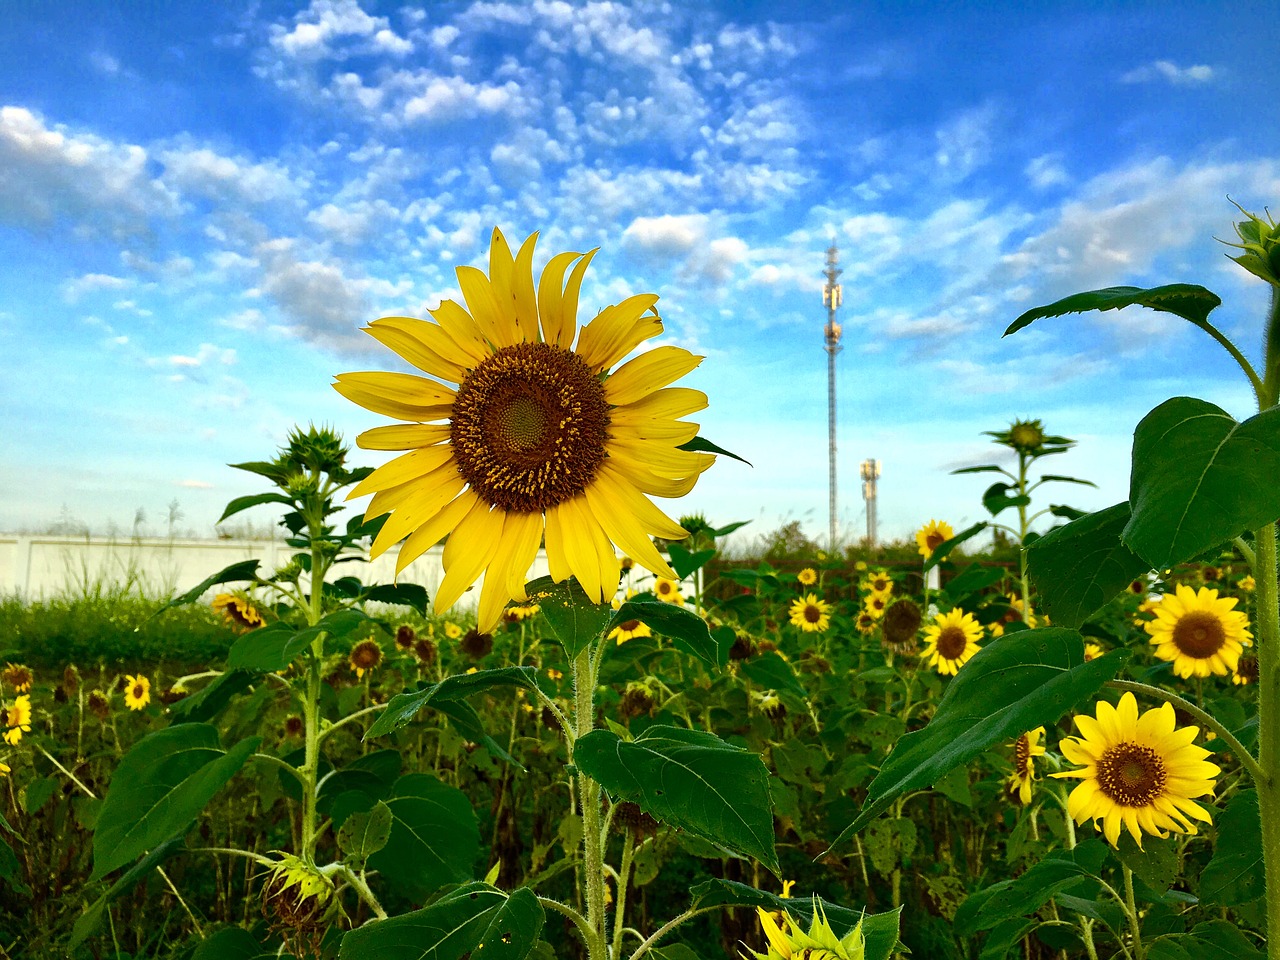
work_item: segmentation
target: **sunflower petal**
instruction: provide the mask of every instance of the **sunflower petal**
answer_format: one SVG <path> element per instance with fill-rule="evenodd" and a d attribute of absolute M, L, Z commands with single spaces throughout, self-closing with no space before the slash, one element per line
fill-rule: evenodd
<path fill-rule="evenodd" d="M 707 405 L 707 395 L 701 391 L 688 388 L 673 387 L 658 390 L 637 401 L 616 407 L 610 412 L 611 422 L 631 422 L 648 417 L 679 418 L 704 409 Z M 608 391 L 608 381 L 606 381 L 606 394 Z"/>
<path fill-rule="evenodd" d="M 449 299 L 443 301 L 437 309 L 428 311 L 453 342 L 470 358 L 472 366 L 491 355 L 491 349 L 474 319 L 463 306 L 453 300 Z"/>
<path fill-rule="evenodd" d="M 653 308 L 659 298 L 654 294 L 641 294 L 630 297 L 618 304 L 607 307 L 582 329 L 576 351 L 594 372 L 608 369 L 641 343 L 663 333 L 661 318 Z"/>
<path fill-rule="evenodd" d="M 570 264 L 583 255 L 573 252 L 565 252 L 553 256 L 543 269 L 538 284 L 537 297 L 539 314 L 545 343 L 568 349 L 572 343 L 576 332 L 576 298 L 574 304 L 574 313 L 566 317 L 563 309 L 564 293 L 564 274 Z M 589 262 L 595 250 L 584 257 L 584 262 Z"/>
<path fill-rule="evenodd" d="M 623 364 L 606 379 L 605 386 L 610 402 L 616 405 L 623 405 L 636 402 L 682 377 L 697 367 L 704 358 L 680 347 L 672 345 L 664 345 L 645 352 Z"/>
<path fill-rule="evenodd" d="M 532 264 L 538 233 L 534 232 L 525 240 L 515 258 L 511 287 L 514 300 L 515 318 L 518 342 L 530 342 L 539 340 L 539 319 L 536 293 L 532 273 Z"/>
<path fill-rule="evenodd" d="M 406 423 L 382 426 L 367 430 L 358 435 L 356 441 L 359 448 L 368 450 L 399 451 L 434 445 L 448 439 L 450 434 L 449 424 L 429 423 Z"/>
<path fill-rule="evenodd" d="M 419 369 L 433 376 L 456 383 L 465 378 L 465 368 L 446 359 L 438 352 L 427 345 L 417 333 L 409 333 L 401 326 L 376 321 L 364 328 L 365 332 Z M 437 333 L 440 340 L 449 340 L 437 325 L 419 321 Z"/>
<path fill-rule="evenodd" d="M 514 304 L 503 304 L 499 293 L 480 269 L 468 266 L 461 266 L 456 269 L 456 275 L 469 312 L 474 319 L 483 336 L 497 349 L 515 344 Z"/>
<path fill-rule="evenodd" d="M 478 500 L 475 494 L 465 489 L 460 495 L 431 519 L 417 528 L 402 544 L 396 562 L 396 576 L 411 563 L 436 544 L 457 527 Z"/>
<path fill-rule="evenodd" d="M 337 374 L 333 387 L 344 397 L 373 412 L 401 420 L 424 422 L 443 419 L 449 415 L 455 395 L 454 391 L 435 381 L 409 374 L 378 372 Z"/>
<path fill-rule="evenodd" d="M 445 575 L 436 593 L 434 608 L 438 615 L 454 605 L 468 588 L 472 586 L 491 562 L 498 548 L 504 517 L 504 511 L 491 509 L 490 505 L 477 497 L 472 507 L 459 523 L 446 543 L 443 560 Z"/>
<path fill-rule="evenodd" d="M 600 523 L 608 537 L 637 562 L 657 575 L 671 579 L 678 579 L 677 575 L 668 562 L 660 555 L 641 525 L 628 510 L 629 504 L 618 486 L 604 482 L 602 473 L 584 492 L 589 508 Z"/>
<path fill-rule="evenodd" d="M 355 486 L 347 496 L 348 500 L 396 486 L 437 470 L 453 458 L 452 446 L 445 444 L 418 448 L 400 456 L 377 468 L 367 477 Z"/>
<path fill-rule="evenodd" d="M 431 520 L 460 493 L 465 483 L 454 463 L 449 463 L 414 483 L 416 489 L 404 500 L 383 525 L 370 548 L 370 560 L 374 559 L 414 530 Z"/>

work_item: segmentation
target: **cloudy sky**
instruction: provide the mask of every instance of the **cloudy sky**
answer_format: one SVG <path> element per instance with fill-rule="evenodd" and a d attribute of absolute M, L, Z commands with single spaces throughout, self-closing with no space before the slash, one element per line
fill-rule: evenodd
<path fill-rule="evenodd" d="M 1052 469 L 1095 480 L 1102 489 L 1048 498 L 1094 509 L 1126 498 L 1131 428 L 1150 407 L 1175 393 L 1201 396 L 1247 417 L 1250 393 L 1230 361 L 1199 330 L 1145 311 L 1048 320 L 1004 341 L 999 334 L 1023 310 L 1079 290 L 1121 284 L 1204 283 L 1224 298 L 1215 320 L 1256 357 L 1267 289 L 1224 258 L 1236 201 L 1253 210 L 1280 203 L 1280 87 L 1273 60 L 1280 33 L 1265 3 L 1056 4 L 808 3 L 434 2 L 419 6 L 356 0 L 128 4 L 34 1 L 5 4 L 0 59 L 0 530 L 43 529 L 63 517 L 127 530 L 140 509 L 155 533 L 176 499 L 186 527 L 208 536 L 226 500 L 260 488 L 225 463 L 270 457 L 293 423 L 330 422 L 349 436 L 380 422 L 330 389 L 335 372 L 400 368 L 360 327 L 381 314 L 418 314 L 457 293 L 454 265 L 483 264 L 495 224 L 515 243 L 540 230 L 538 266 L 557 251 L 600 247 L 582 297 L 584 316 L 633 293 L 657 291 L 669 341 L 707 356 L 687 382 L 710 394 L 702 434 L 755 464 L 721 461 L 672 513 L 703 511 L 715 523 L 746 519 L 758 534 L 795 519 L 816 537 L 827 532 L 827 375 L 821 294 L 824 249 L 835 240 L 844 272 L 844 348 L 837 360 L 841 529 L 850 536 L 865 530 L 858 463 L 881 460 L 880 534 L 900 538 L 932 516 L 960 524 L 980 519 L 983 478 L 948 473 L 993 455 L 983 432 L 1028 415 L 1081 442 Z"/>

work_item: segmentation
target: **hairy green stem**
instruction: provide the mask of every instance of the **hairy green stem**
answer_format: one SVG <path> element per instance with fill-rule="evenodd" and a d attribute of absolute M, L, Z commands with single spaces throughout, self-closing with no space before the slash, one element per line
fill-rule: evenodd
<path fill-rule="evenodd" d="M 1122 864 L 1125 892 L 1124 906 L 1130 924 L 1132 952 L 1134 960 L 1143 960 L 1145 954 L 1141 937 L 1140 921 L 1135 898 L 1132 869 L 1126 864 Z"/>
<path fill-rule="evenodd" d="M 1255 778 L 1258 793 L 1263 853 L 1265 868 L 1268 939 L 1268 957 L 1272 960 L 1280 960 L 1280 787 L 1272 773 L 1280 762 L 1280 613 L 1277 606 L 1276 535 L 1273 524 L 1256 531 L 1255 540 L 1256 563 L 1254 568 L 1257 596 L 1256 626 L 1259 673 L 1258 696 L 1258 765 L 1265 774 Z"/>
<path fill-rule="evenodd" d="M 590 934 L 587 944 L 589 960 L 607 960 L 605 920 L 603 847 L 600 818 L 601 792 L 599 784 L 584 774 L 577 773 L 583 824 L 583 865 L 587 904 L 587 924 Z M 592 656 L 592 648 L 588 646 L 578 654 L 573 663 L 573 682 L 575 698 L 575 742 L 594 728 L 594 697 L 596 681 L 595 663 Z"/>

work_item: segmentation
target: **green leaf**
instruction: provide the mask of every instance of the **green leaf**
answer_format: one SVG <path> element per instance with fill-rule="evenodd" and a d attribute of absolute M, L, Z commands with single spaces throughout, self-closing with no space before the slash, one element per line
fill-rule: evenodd
<path fill-rule="evenodd" d="M 545 920 L 544 912 L 534 893 L 524 887 L 508 894 L 481 883 L 469 883 L 444 895 L 426 908 L 359 927 L 344 935 L 340 951 L 340 960 L 460 960 L 465 956 L 479 955 L 489 960 L 524 960 L 536 946 Z"/>
<path fill-rule="evenodd" d="M 736 855 L 756 858 L 776 874 L 778 870 L 767 770 L 758 754 L 733 745 L 708 732 L 656 724 L 628 743 L 607 730 L 595 730 L 578 739 L 574 749 L 573 762 L 614 796 L 634 802 L 658 820 L 724 847 Z"/>
<path fill-rule="evenodd" d="M 716 528 L 712 528 L 709 532 L 713 538 L 718 538 L 729 534 L 751 523 L 751 521 L 740 521 L 732 522 L 722 527 Z"/>
<path fill-rule="evenodd" d="M 228 654 L 228 668 L 260 672 L 272 672 L 282 670 L 307 649 L 315 638 L 324 633 L 337 639 L 348 636 L 361 627 L 376 622 L 361 611 L 347 608 L 328 615 L 316 624 L 296 631 L 289 625 L 279 622 L 247 631 L 236 640 Z"/>
<path fill-rule="evenodd" d="M 112 900 L 129 891 L 148 873 L 166 859 L 181 850 L 183 846 L 181 837 L 172 837 L 152 849 L 146 856 L 127 871 L 87 908 L 75 922 L 68 946 L 69 950 L 73 951 L 92 935 L 101 923 L 107 906 Z"/>
<path fill-rule="evenodd" d="M 1123 833 L 1116 851 L 1117 857 L 1157 896 L 1163 895 L 1178 878 L 1181 871 L 1180 858 L 1174 841 L 1160 838 L 1148 838 L 1143 848 L 1139 848 L 1130 835 Z"/>
<path fill-rule="evenodd" d="M 550 576 L 538 578 L 525 586 L 531 602 L 536 603 L 571 661 L 605 632 L 605 626 L 614 612 L 610 605 L 594 603 L 586 594 L 576 579 L 572 578 L 562 583 L 557 583 Z"/>
<path fill-rule="evenodd" d="M 692 552 L 678 543 L 671 543 L 668 547 L 668 552 L 672 566 L 681 580 L 686 579 L 712 559 L 716 554 L 716 550 L 712 548 Z"/>
<path fill-rule="evenodd" d="M 429 598 L 427 590 L 419 584 L 403 583 L 376 585 L 365 589 L 361 595 L 361 600 L 406 606 L 410 607 L 424 617 L 428 616 Z"/>
<path fill-rule="evenodd" d="M 1174 314 L 1199 325 L 1206 324 L 1209 313 L 1222 303 L 1219 297 L 1199 285 L 1177 283 L 1148 289 L 1128 286 L 1111 287 L 1072 295 L 1049 305 L 1035 308 L 1024 313 L 1007 328 L 1002 336 L 1007 336 L 1030 325 L 1034 320 L 1090 311 L 1105 311 L 1136 305 Z"/>
<path fill-rule="evenodd" d="M 229 502 L 216 524 L 220 524 L 232 515 L 254 506 L 266 503 L 272 503 L 283 504 L 287 506 L 293 506 L 293 501 L 279 493 L 270 492 L 260 494 L 238 497 Z"/>
<path fill-rule="evenodd" d="M 171 600 L 153 613 L 153 617 L 166 610 L 192 602 L 198 599 L 212 586 L 233 582 L 256 581 L 259 560 L 245 560 L 230 565 L 179 596 Z"/>
<path fill-rule="evenodd" d="M 924 562 L 922 569 L 926 572 L 935 566 L 948 556 L 956 547 L 988 527 L 987 522 L 979 522 L 967 528 L 941 544 L 933 550 L 931 554 Z"/>
<path fill-rule="evenodd" d="M 634 620 L 642 621 L 659 634 L 670 637 L 676 648 L 701 660 L 709 666 L 723 667 L 727 664 L 730 645 L 718 644 L 711 634 L 707 622 L 695 612 L 678 605 L 659 601 L 628 600 L 614 613 L 603 629 L 606 635 L 619 624 Z"/>
<path fill-rule="evenodd" d="M 800 698 L 807 698 L 808 693 L 789 663 L 773 651 L 769 651 L 740 663 L 739 672 L 754 683 L 764 688 L 789 692 Z"/>
<path fill-rule="evenodd" d="M 1032 915 L 1057 894 L 1081 879 L 1095 874 L 1107 853 L 1101 841 L 1091 838 L 1084 841 L 1073 850 L 1055 850 L 1015 879 L 1000 881 L 972 895 L 957 909 L 954 919 L 955 933 L 962 937 L 968 937 L 980 931 L 990 929 L 1007 920 Z"/>
<path fill-rule="evenodd" d="M 1133 447 L 1130 500 L 1132 515 L 1122 535 L 1127 545 L 1153 568 L 1163 569 L 1193 558 L 1245 532 L 1257 529 L 1280 518 L 1280 487 L 1274 480 L 1280 473 L 1280 407 L 1274 407 L 1239 424 L 1218 406 L 1195 398 L 1177 397 L 1160 404 L 1137 425 Z"/>
<path fill-rule="evenodd" d="M 1190 933 L 1166 935 L 1151 942 L 1147 954 L 1148 960 L 1265 960 L 1265 954 L 1246 937 L 1235 924 L 1220 920 L 1198 923 Z"/>
<path fill-rule="evenodd" d="M 351 814 L 345 819 L 337 835 L 337 842 L 339 847 L 347 857 L 359 861 L 365 861 L 372 855 L 385 847 L 391 835 L 393 817 L 391 808 L 384 801 L 378 801 L 367 811 L 358 811 Z"/>
<path fill-rule="evenodd" d="M 722 448 L 701 436 L 697 436 L 677 448 L 683 450 L 697 452 L 704 452 L 727 456 L 751 466 L 750 462 L 731 452 Z"/>
<path fill-rule="evenodd" d="M 473 875 L 472 868 L 481 847 L 478 823 L 470 801 L 463 792 L 427 774 L 408 774 L 399 779 L 385 805 L 391 809 L 390 839 L 368 858 L 368 869 L 380 871 L 383 878 L 405 896 L 419 901 L 445 884 L 465 882 Z"/>
<path fill-rule="evenodd" d="M 452 700 L 450 701 L 436 701 L 432 705 L 435 710 L 450 719 L 461 734 L 468 740 L 483 745 L 489 754 L 513 766 L 522 772 L 526 769 L 513 757 L 485 730 L 483 720 L 473 706 L 465 700 Z"/>
<path fill-rule="evenodd" d="M 248 931 L 239 927 L 223 927 L 200 942 L 190 960 L 270 960 L 277 957 L 276 950 L 268 950 Z"/>
<path fill-rule="evenodd" d="M 1097 484 L 1090 481 L 1072 477 L 1060 475 L 1043 475 L 1039 482 L 1063 482 L 1089 486 L 1097 488 Z"/>
<path fill-rule="evenodd" d="M 1004 568 L 997 566 L 984 566 L 976 561 L 942 586 L 942 590 L 955 606 L 963 606 L 963 601 L 999 582 L 1005 574 Z"/>
<path fill-rule="evenodd" d="M 366 735 L 365 739 L 384 735 L 402 727 L 413 719 L 420 710 L 427 706 L 437 706 L 444 702 L 461 700 L 487 689 L 504 686 L 519 687 L 530 690 L 537 689 L 537 670 L 532 667 L 506 667 L 467 674 L 454 675 L 428 687 L 399 694 L 392 698 Z"/>
<path fill-rule="evenodd" d="M 1055 621 L 1070 627 L 1077 627 L 1136 578 L 1149 571 L 1149 565 L 1129 549 L 1119 537 L 1130 519 L 1129 504 L 1125 502 L 1088 515 L 1050 531 L 1030 546 L 1027 554 L 1029 575 L 1038 592 L 1042 609 Z"/>
<path fill-rule="evenodd" d="M 1008 471 L 998 465 L 992 464 L 962 468 L 951 471 L 952 475 L 972 474 L 988 472 L 995 472 L 1009 475 Z"/>
<path fill-rule="evenodd" d="M 187 696 L 171 705 L 170 710 L 175 719 L 175 723 L 195 722 L 204 723 L 218 715 L 228 704 L 233 697 L 249 688 L 258 674 L 244 670 L 228 670 L 217 677 L 196 693 Z"/>
<path fill-rule="evenodd" d="M 121 760 L 113 776 L 94 829 L 94 867 L 91 879 L 99 879 L 186 830 L 221 787 L 231 779 L 261 743 L 261 737 L 247 738 L 226 752 L 219 745 L 217 729 L 209 724 L 187 723 L 160 730 L 139 740 Z"/>
<path fill-rule="evenodd" d="M 798 895 L 787 899 L 731 880 L 713 879 L 698 884 L 690 888 L 692 910 L 721 905 L 757 907 L 790 914 L 807 930 L 813 914 L 814 897 Z M 849 908 L 818 897 L 817 901 L 836 935 L 842 937 L 861 920 L 866 941 L 865 960 L 888 960 L 898 941 L 900 909 L 869 915 L 863 910 Z"/>
<path fill-rule="evenodd" d="M 257 461 L 235 464 L 229 464 L 232 468 L 247 471 L 266 478 L 277 484 L 281 484 L 288 479 L 291 468 L 277 461 Z"/>
<path fill-rule="evenodd" d="M 1082 637 L 1074 630 L 1053 627 L 1013 632 L 985 645 L 960 671 L 948 685 L 932 720 L 924 729 L 906 734 L 897 741 L 869 788 L 868 797 L 856 819 L 833 842 L 832 849 L 857 832 L 905 792 L 930 786 L 952 769 L 966 763 L 996 743 L 1015 740 L 1023 731 L 1054 724 L 1062 715 L 1094 696 L 1106 681 L 1112 679 L 1130 656 L 1121 649 L 1085 663 Z"/>
<path fill-rule="evenodd" d="M 1025 495 L 1009 496 L 1009 491 L 1015 490 L 1016 486 L 1008 483 L 998 482 L 987 489 L 983 495 L 983 506 L 993 517 L 1010 507 L 1025 506 L 1031 503 L 1030 497 Z"/>
<path fill-rule="evenodd" d="M 1235 906 L 1250 902 L 1265 894 L 1264 860 L 1256 790 L 1247 789 L 1233 797 L 1224 811 L 1217 815 L 1215 824 L 1217 837 L 1212 858 L 1200 876 L 1199 895 L 1204 904 Z"/>

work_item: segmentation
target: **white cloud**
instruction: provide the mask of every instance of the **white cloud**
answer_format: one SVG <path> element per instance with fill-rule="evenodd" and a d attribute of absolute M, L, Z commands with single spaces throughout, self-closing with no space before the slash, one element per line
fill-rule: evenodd
<path fill-rule="evenodd" d="M 1031 185 L 1038 189 L 1045 189 L 1070 183 L 1071 179 L 1063 165 L 1061 155 L 1055 153 L 1040 156 L 1033 159 L 1026 165 L 1024 172 Z"/>
<path fill-rule="evenodd" d="M 993 131 L 997 116 L 994 106 L 987 104 L 963 112 L 952 119 L 936 132 L 937 148 L 935 159 L 936 165 L 960 180 L 977 168 L 989 162 L 992 147 Z"/>
<path fill-rule="evenodd" d="M 335 48 L 335 42 L 355 40 L 353 52 L 383 52 L 400 57 L 412 51 L 413 43 L 391 31 L 387 18 L 369 16 L 355 0 L 313 0 L 308 9 L 296 15 L 292 30 L 278 24 L 271 27 L 271 45 L 290 57 L 307 60 L 346 56 L 346 51 Z"/>
<path fill-rule="evenodd" d="M 168 357 L 169 364 L 176 367 L 191 368 L 200 368 L 212 364 L 227 366 L 232 365 L 236 362 L 237 356 L 236 350 L 231 348 L 221 348 L 209 343 L 202 343 L 195 355 L 172 355 Z"/>
<path fill-rule="evenodd" d="M 458 76 L 446 77 L 433 76 L 425 79 L 423 89 L 404 103 L 402 115 L 405 122 L 437 122 L 512 111 L 519 104 L 520 86 L 512 80 L 500 86 L 486 83 L 473 84 Z"/>
<path fill-rule="evenodd" d="M 340 262 L 303 259 L 299 257 L 295 242 L 288 239 L 277 239 L 260 245 L 256 252 L 263 271 L 260 285 L 262 292 L 273 300 L 287 319 L 292 321 L 289 332 L 304 339 L 330 346 L 339 345 L 349 346 L 358 342 L 355 331 L 369 316 L 365 282 L 347 276 Z"/>
<path fill-rule="evenodd" d="M 655 217 L 636 217 L 622 233 L 622 242 L 649 255 L 662 258 L 674 258 L 686 255 L 705 239 L 709 219 L 703 214 L 665 215 Z"/>
<path fill-rule="evenodd" d="M 178 481 L 176 485 L 182 488 L 190 489 L 207 490 L 215 489 L 215 484 L 206 481 L 195 479 L 186 479 Z"/>
<path fill-rule="evenodd" d="M 149 233 L 151 219 L 172 216 L 180 211 L 176 195 L 148 174 L 148 154 L 141 146 L 112 142 L 90 134 L 72 134 L 62 126 L 50 127 L 38 116 L 23 107 L 0 106 L 0 222 L 9 222 L 25 228 L 46 229 L 56 224 L 69 226 L 75 233 L 87 237 L 107 236 L 118 240 Z"/>
<path fill-rule="evenodd" d="M 298 189 L 288 171 L 276 162 L 256 163 L 243 159 L 224 156 L 206 147 L 182 147 L 163 151 L 158 156 L 165 169 L 162 179 L 179 190 L 223 201 L 235 201 L 239 203 L 260 203 L 296 196 Z"/>
<path fill-rule="evenodd" d="M 98 292 L 108 290 L 122 290 L 130 286 L 132 282 L 128 279 L 100 273 L 90 273 L 66 282 L 63 286 L 63 297 L 69 303 L 77 303 L 82 297 Z"/>
<path fill-rule="evenodd" d="M 1214 69 L 1210 66 L 1202 64 L 1185 67 L 1180 67 L 1168 60 L 1158 60 L 1134 69 L 1122 75 L 1121 81 L 1125 83 L 1144 83 L 1156 81 L 1164 81 L 1179 85 L 1195 85 L 1211 82 L 1217 75 Z"/>

